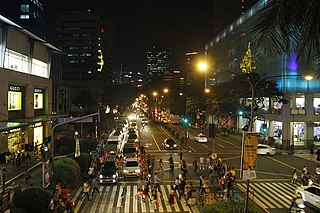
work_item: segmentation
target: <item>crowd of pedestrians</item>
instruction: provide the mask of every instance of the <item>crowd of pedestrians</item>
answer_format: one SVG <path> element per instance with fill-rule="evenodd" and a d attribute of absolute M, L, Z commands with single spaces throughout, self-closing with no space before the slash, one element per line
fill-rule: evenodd
<path fill-rule="evenodd" d="M 313 183 L 317 183 L 320 184 L 320 165 L 317 165 L 315 169 L 315 175 L 313 176 L 308 170 L 307 166 L 303 166 L 302 170 L 301 171 L 300 178 L 302 187 L 303 186 L 309 186 L 309 187 L 313 185 Z M 298 183 L 299 177 L 297 168 L 296 170 L 295 168 L 292 174 L 292 179 L 291 181 L 292 185 L 296 185 L 300 184 Z"/>

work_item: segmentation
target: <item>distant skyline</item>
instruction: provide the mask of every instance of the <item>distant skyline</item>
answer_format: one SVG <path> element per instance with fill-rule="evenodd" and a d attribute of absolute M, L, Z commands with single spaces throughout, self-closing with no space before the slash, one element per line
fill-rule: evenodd
<path fill-rule="evenodd" d="M 171 48 L 176 62 L 183 60 L 184 52 L 196 50 L 203 52 L 205 43 L 212 37 L 213 26 L 212 19 L 212 0 L 192 1 L 180 1 L 160 0 L 148 1 L 144 0 L 140 1 L 98 0 L 87 1 L 81 0 L 57 0 L 47 2 L 52 9 L 57 12 L 67 9 L 82 9 L 91 8 L 105 17 L 109 17 L 114 25 L 115 37 L 115 68 L 118 69 L 121 62 L 128 68 L 141 71 L 145 71 L 146 65 L 146 51 L 154 44 L 163 49 Z M 180 67 L 174 67 L 176 70 Z M 177 63 L 173 63 L 177 66 Z"/>

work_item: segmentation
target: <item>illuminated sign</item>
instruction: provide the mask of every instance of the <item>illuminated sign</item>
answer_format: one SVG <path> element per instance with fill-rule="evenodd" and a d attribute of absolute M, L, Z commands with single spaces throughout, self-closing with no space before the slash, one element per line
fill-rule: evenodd
<path fill-rule="evenodd" d="M 22 92 L 8 91 L 8 111 L 12 111 L 21 110 L 22 108 Z"/>
<path fill-rule="evenodd" d="M 44 93 L 43 89 L 37 88 L 35 88 L 34 91 L 34 109 L 43 109 L 43 91 Z"/>
<path fill-rule="evenodd" d="M 99 61 L 96 63 L 100 66 L 97 70 L 100 72 L 101 72 L 103 67 L 104 63 L 103 57 L 102 50 L 98 50 L 98 54 L 99 52 L 98 57 Z"/>

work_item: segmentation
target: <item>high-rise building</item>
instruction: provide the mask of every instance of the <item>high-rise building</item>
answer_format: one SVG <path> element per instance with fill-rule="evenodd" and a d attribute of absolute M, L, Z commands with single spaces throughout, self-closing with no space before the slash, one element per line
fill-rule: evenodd
<path fill-rule="evenodd" d="M 258 0 L 212 0 L 213 4 L 212 3 L 213 9 L 213 31 L 214 35 L 218 33 L 222 30 L 234 20 L 241 15 L 243 15 L 251 6 L 255 4 Z"/>
<path fill-rule="evenodd" d="M 153 46 L 147 53 L 147 69 L 148 77 L 149 81 L 152 78 L 159 76 L 168 75 L 172 75 L 172 54 L 170 49 L 168 50 L 160 50 Z"/>
<path fill-rule="evenodd" d="M 62 63 L 63 73 L 62 71 L 63 84 L 71 88 L 71 101 L 72 111 L 80 111 L 91 112 L 96 110 L 99 104 L 103 90 L 104 85 L 112 82 L 114 76 L 113 69 L 113 31 L 112 24 L 103 20 L 100 16 L 94 13 L 90 10 L 84 11 L 71 11 L 59 13 L 54 15 L 56 29 L 58 40 L 58 44 L 62 51 L 65 53 L 62 58 Z"/>
<path fill-rule="evenodd" d="M 297 56 L 284 54 L 280 55 L 268 55 L 262 52 L 258 55 L 256 50 L 251 48 L 252 55 L 256 69 L 253 71 L 260 75 L 262 79 L 270 80 L 277 84 L 279 91 L 283 93 L 283 97 L 288 103 L 282 101 L 276 98 L 266 97 L 259 97 L 264 100 L 259 103 L 260 110 L 253 113 L 258 117 L 253 123 L 253 132 L 260 132 L 267 123 L 268 131 L 263 133 L 267 135 L 270 141 L 277 143 L 284 149 L 297 149 L 310 147 L 310 144 L 320 145 L 320 94 L 319 79 L 308 81 L 302 77 L 304 73 L 309 73 L 315 71 L 315 67 L 307 63 L 306 54 L 301 56 L 297 61 Z M 253 6 L 245 14 L 240 16 L 211 39 L 205 46 L 209 62 L 215 66 L 211 73 L 215 76 L 215 83 L 222 83 L 228 81 L 237 73 L 241 74 L 240 65 L 248 49 L 248 43 L 253 40 L 253 35 L 250 30 L 255 23 L 255 19 L 260 10 L 265 4 L 265 0 L 260 0 Z M 237 127 L 240 131 L 244 125 L 249 121 L 245 116 L 239 116 L 234 120 L 238 123 Z M 250 114 L 250 110 L 252 102 L 251 97 L 245 101 L 244 107 L 248 109 L 246 114 Z M 248 82 L 248 89 L 251 89 L 253 96 L 255 91 L 255 86 L 251 86 Z"/>

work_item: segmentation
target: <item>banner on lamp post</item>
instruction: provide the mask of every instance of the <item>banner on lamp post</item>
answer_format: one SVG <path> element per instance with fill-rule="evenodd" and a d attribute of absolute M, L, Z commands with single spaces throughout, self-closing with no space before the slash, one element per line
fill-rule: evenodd
<path fill-rule="evenodd" d="M 256 178 L 256 171 L 257 153 L 258 139 L 256 135 L 258 133 L 244 133 L 242 143 L 241 168 L 241 172 L 242 176 L 241 176 L 243 180 L 254 179 Z"/>
<path fill-rule="evenodd" d="M 75 155 L 75 157 L 79 157 L 81 153 L 80 150 L 80 140 L 78 137 L 76 140 Z"/>

